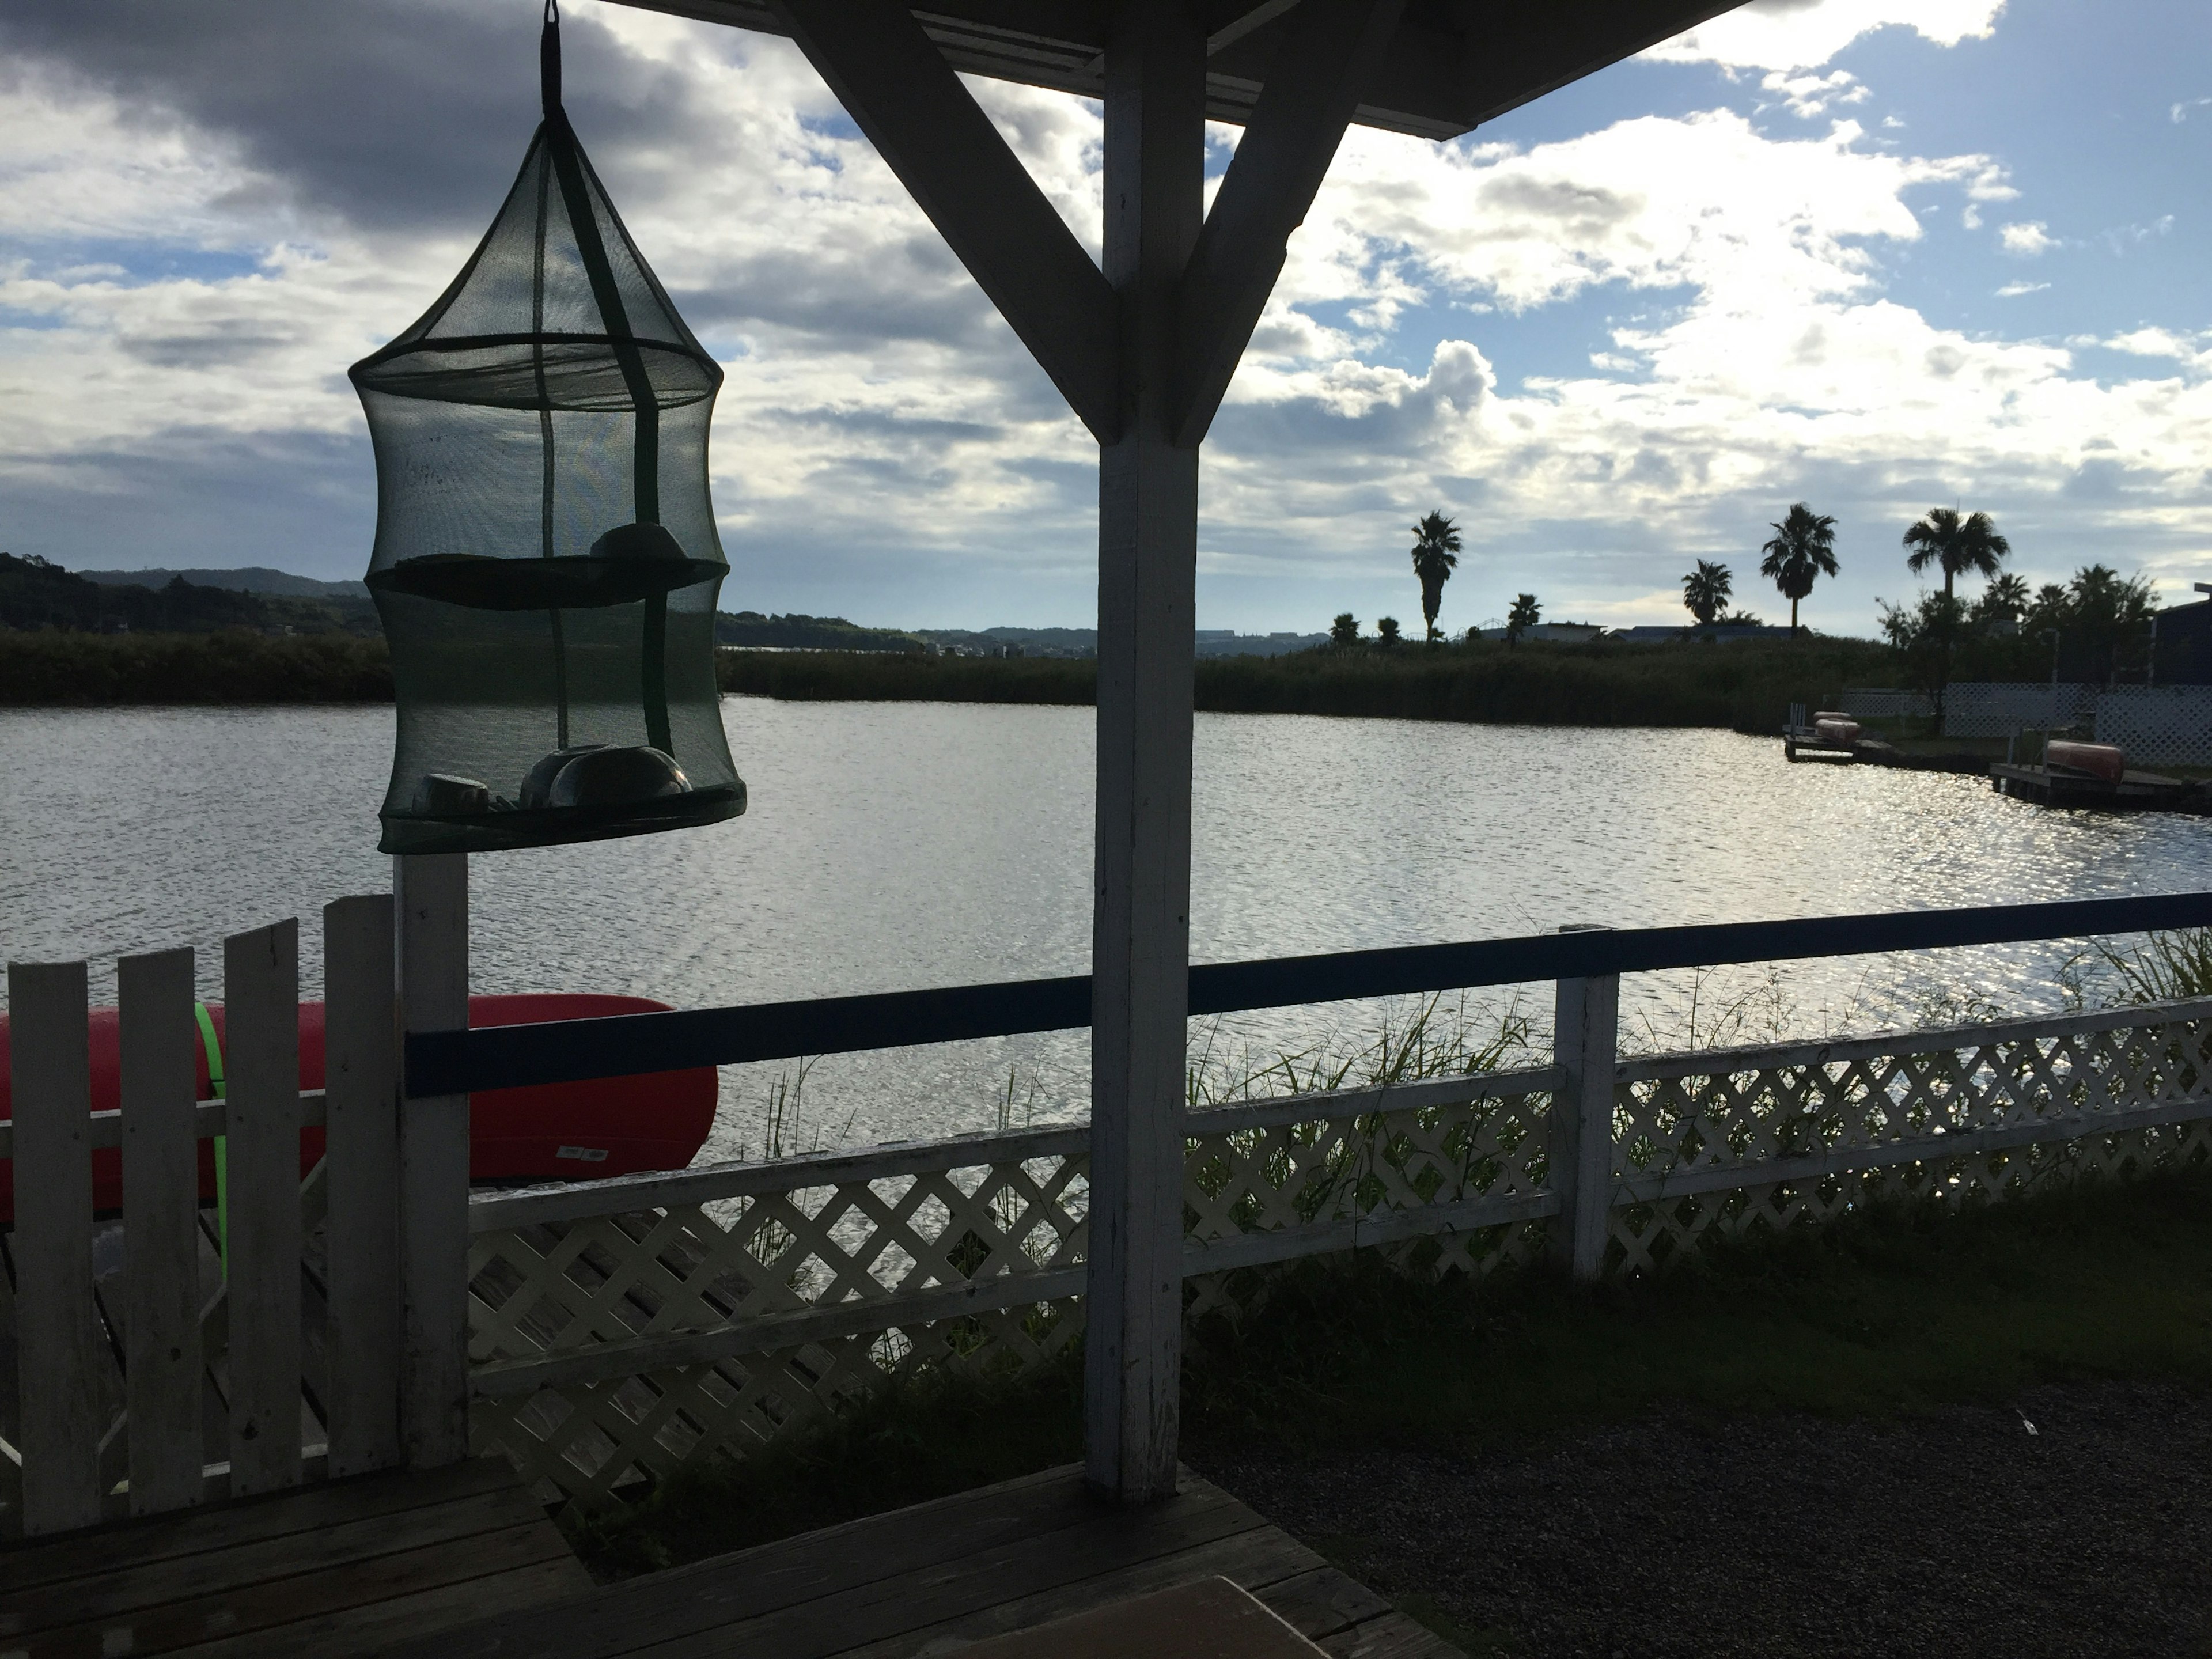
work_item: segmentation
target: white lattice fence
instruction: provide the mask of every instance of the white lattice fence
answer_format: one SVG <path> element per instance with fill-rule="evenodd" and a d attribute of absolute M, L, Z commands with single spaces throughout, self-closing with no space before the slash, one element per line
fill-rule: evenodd
<path fill-rule="evenodd" d="M 2094 687 L 2078 684 L 1954 682 L 1946 688 L 1943 697 L 1943 735 L 1955 737 L 2007 737 L 2021 730 L 2045 731 L 2089 725 L 2094 715 L 2097 699 Z"/>
<path fill-rule="evenodd" d="M 1261 1102 L 1191 1115 L 1186 1170 L 1186 1268 L 1191 1317 L 1249 1309 L 1267 1291 L 1265 1269 L 1294 1259 L 1361 1248 L 1378 1248 L 1404 1270 L 1428 1276 L 1458 1271 L 1479 1274 L 1541 1249 L 1542 1218 L 1556 1213 L 1559 1204 L 1546 1186 L 1547 1115 L 1559 1073 L 1550 1067 L 1489 1076 L 1473 1094 L 1468 1079 L 1447 1079 L 1391 1088 Z"/>
<path fill-rule="evenodd" d="M 720 1450 L 741 1455 L 920 1362 L 1027 1369 L 1059 1352 L 1080 1333 L 1088 1130 L 1078 1125 L 477 1197 L 472 1203 L 472 1374 L 477 1444 L 503 1450 L 550 1496 L 601 1506 L 625 1486 Z M 1614 1067 L 1611 1131 L 1607 1272 L 1651 1272 L 1716 1235 L 1826 1220 L 1875 1197 L 2002 1198 L 2075 1174 L 2123 1175 L 2212 1158 L 2212 999 L 2098 1013 L 1808 1045 L 1643 1058 Z M 1410 1273 L 1480 1273 L 1542 1251 L 1563 1221 L 1547 1163 L 1559 1070 L 1550 1068 L 1256 1102 L 1192 1114 L 1187 1123 L 1185 1265 L 1190 1316 L 1237 1315 L 1266 1294 L 1271 1269 L 1294 1260 L 1370 1247 Z"/>
<path fill-rule="evenodd" d="M 1933 700 L 1923 691 L 1882 688 L 1846 688 L 1840 693 L 1840 709 L 1859 718 L 1923 718 L 1932 716 L 1936 711 Z"/>
<path fill-rule="evenodd" d="M 481 1196 L 472 1202 L 471 1327 L 474 1437 L 555 1492 L 589 1508 L 613 1501 L 619 1488 L 719 1451 L 741 1455 L 921 1361 L 1027 1369 L 1057 1353 L 1079 1333 L 1088 1130 L 1079 1126 Z M 1194 1115 L 1186 1189 L 1194 1310 L 1233 1311 L 1261 1291 L 1262 1267 L 1300 1256 L 1380 1244 L 1411 1271 L 1481 1270 L 1527 1252 L 1530 1224 L 1558 1207 L 1542 1187 L 1541 1099 L 1557 1074 L 1544 1070 L 1252 1103 Z"/>
<path fill-rule="evenodd" d="M 2212 999 L 2148 1007 L 1819 1045 L 1726 1050 L 1629 1062 L 1617 1071 L 1611 1269 L 1631 1273 L 1662 1267 L 1708 1235 L 1826 1219 L 1875 1197 L 1899 1195 L 1950 1200 L 2014 1196 L 2059 1176 L 2130 1174 L 2212 1157 Z"/>
<path fill-rule="evenodd" d="M 821 1156 L 480 1198 L 472 1204 L 471 1352 L 477 1441 L 504 1450 L 522 1469 L 588 1505 L 607 1502 L 618 1486 L 720 1449 L 740 1455 L 921 1359 L 1031 1365 L 1065 1345 L 1079 1328 L 1067 1307 L 1081 1280 L 1088 1131 L 1064 1128 L 884 1147 L 858 1155 Z"/>
<path fill-rule="evenodd" d="M 2094 727 L 2096 740 L 2120 745 L 2132 765 L 2212 766 L 2212 687 L 2191 685 L 2166 688 L 2123 687 L 2108 690 L 2096 697 Z"/>

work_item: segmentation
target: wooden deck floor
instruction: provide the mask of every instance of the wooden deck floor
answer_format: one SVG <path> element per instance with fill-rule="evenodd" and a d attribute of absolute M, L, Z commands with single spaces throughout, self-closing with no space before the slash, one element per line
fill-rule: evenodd
<path fill-rule="evenodd" d="M 53 1659 L 186 1652 L 198 1656 L 368 1656 L 489 1615 L 511 1619 L 535 1606 L 591 1590 L 591 1578 L 505 1461 L 482 1460 L 442 1471 L 373 1475 L 0 1548 L 0 1659 Z"/>
<path fill-rule="evenodd" d="M 1450 1647 L 1222 1491 L 1188 1474 L 1177 1498 L 1142 1510 L 1117 1510 L 1091 1498 L 1073 1467 L 627 1581 L 520 1613 L 494 1617 L 390 1652 L 421 1656 L 465 1653 L 498 1659 L 599 1659 L 642 1654 L 659 1659 L 860 1659 L 947 1654 L 985 1637 L 1029 1628 L 1075 1612 L 1218 1575 L 1243 1586 L 1336 1659 L 1462 1659 Z"/>

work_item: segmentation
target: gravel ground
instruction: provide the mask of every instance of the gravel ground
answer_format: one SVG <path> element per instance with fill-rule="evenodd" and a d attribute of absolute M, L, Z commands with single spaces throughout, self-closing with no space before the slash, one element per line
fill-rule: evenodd
<path fill-rule="evenodd" d="M 1534 1659 L 1832 1656 L 2195 1656 L 2212 1651 L 2212 1397 L 2169 1388 L 2112 1384 L 2037 1389 L 2006 1408 L 1952 1408 L 1880 1424 L 1778 1416 L 1716 1421 L 1673 1411 L 1513 1451 L 1304 1457 L 1218 1443 L 1188 1449 L 1190 1465 L 1392 1598 L 1436 1606 L 1478 1638 L 1472 1648 Z"/>

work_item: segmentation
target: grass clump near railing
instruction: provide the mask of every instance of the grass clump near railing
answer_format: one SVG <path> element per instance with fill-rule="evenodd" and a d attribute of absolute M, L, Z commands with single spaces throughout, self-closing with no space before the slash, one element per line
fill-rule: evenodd
<path fill-rule="evenodd" d="M 0 707 L 88 707 L 125 705 L 222 705 L 391 702 L 393 694 L 388 652 L 384 639 L 345 634 L 268 635 L 243 629 L 207 633 L 103 635 L 55 630 L 9 633 L 0 651 Z"/>
<path fill-rule="evenodd" d="M 1327 648 L 1277 656 L 1205 659 L 1195 665 L 1194 707 L 1206 712 L 1297 714 L 1554 726 L 1721 726 L 1765 733 L 1778 731 L 1792 702 L 1828 706 L 1845 684 L 1887 684 L 1899 670 L 1891 647 L 1865 641 L 1808 637 L 1801 641 L 1664 645 L 1473 644 Z M 1081 704 L 1095 700 L 1095 662 L 1047 659 L 969 659 L 872 653 L 723 653 L 720 671 L 723 690 L 797 700 L 879 700 Z"/>
<path fill-rule="evenodd" d="M 1347 1449 L 1510 1445 L 1672 1407 L 1727 1415 L 1779 1411 L 1876 1419 L 1962 1401 L 2002 1402 L 2039 1382 L 2126 1377 L 2212 1388 L 2212 1171 L 2196 1170 L 1953 1210 L 1928 1203 L 1881 1206 L 1825 1227 L 1707 1244 L 1693 1259 L 1661 1277 L 1573 1290 L 1541 1268 L 1426 1283 L 1407 1279 L 1364 1251 L 1288 1271 L 1259 1312 L 1200 1323 L 1187 1352 L 1182 1392 L 1186 1441 L 1193 1455 L 1256 1443 L 1340 1459 Z M 756 1456 L 690 1468 L 629 1510 L 571 1523 L 578 1548 L 596 1572 L 613 1577 L 692 1559 L 1068 1462 L 1080 1455 L 1080 1351 L 1072 1349 L 1023 1377 L 945 1370 L 899 1380 Z"/>

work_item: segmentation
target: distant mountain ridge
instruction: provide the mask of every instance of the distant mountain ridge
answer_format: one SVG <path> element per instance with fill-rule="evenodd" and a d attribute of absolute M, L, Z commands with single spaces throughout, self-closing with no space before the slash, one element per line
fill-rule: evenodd
<path fill-rule="evenodd" d="M 159 589 L 179 579 L 193 586 L 285 597 L 368 599 L 367 585 L 357 580 L 330 581 L 306 577 L 264 566 L 223 569 L 154 568 L 137 570 L 84 570 L 75 573 L 101 586 L 137 586 Z"/>
<path fill-rule="evenodd" d="M 175 573 L 123 573 L 131 576 L 168 574 L 160 586 L 114 579 L 118 573 L 75 573 L 36 556 L 19 557 L 0 551 L 0 627 L 27 630 L 51 629 L 92 633 L 200 634 L 238 628 L 268 634 L 348 634 L 367 637 L 380 636 L 381 626 L 371 600 L 319 585 L 308 593 L 265 592 L 190 581 Z"/>

